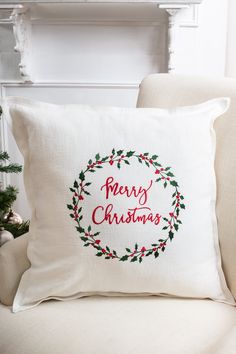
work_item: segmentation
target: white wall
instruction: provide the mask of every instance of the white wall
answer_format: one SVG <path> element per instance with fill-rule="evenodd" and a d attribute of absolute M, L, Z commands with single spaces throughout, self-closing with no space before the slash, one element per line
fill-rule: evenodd
<path fill-rule="evenodd" d="M 236 77 L 236 1 L 234 0 L 228 0 L 229 2 L 228 23 L 228 40 L 227 44 L 226 61 L 226 75 L 232 77 Z"/>
<path fill-rule="evenodd" d="M 73 23 L 69 25 L 55 19 L 54 23 L 38 21 L 33 24 L 32 39 L 32 65 L 36 84 L 32 86 L 19 84 L 8 85 L 21 80 L 18 65 L 20 60 L 19 53 L 14 52 L 14 39 L 12 31 L 12 24 L 0 23 L 0 83 L 1 95 L 20 95 L 46 101 L 52 101 L 58 103 L 79 103 L 100 105 L 135 106 L 138 92 L 138 86 L 142 78 L 151 73 L 160 72 L 165 72 L 167 68 L 167 23 L 168 17 L 165 10 L 159 10 L 155 4 L 117 4 L 81 5 L 77 13 L 73 12 L 74 19 Z M 227 21 L 228 0 L 203 0 L 202 5 L 182 11 L 178 16 L 179 27 L 176 34 L 175 68 L 177 73 L 200 75 L 223 76 L 225 72 Z M 22 176 L 9 176 L 7 181 L 19 186 L 20 192 L 15 208 L 25 219 L 29 214 L 23 188 Z M 0 149 L 7 149 L 14 161 L 21 161 L 19 153 L 8 131 L 4 129 L 4 135 Z M 228 73 L 236 72 L 235 63 L 229 59 L 234 43 L 233 29 L 228 44 Z M 59 83 L 68 82 L 65 86 L 57 86 L 55 82 Z M 67 16 L 63 8 L 60 14 Z M 56 15 L 53 11 L 46 16 Z M 231 0 L 233 5 L 235 10 L 235 0 Z M 45 13 L 43 6 L 40 12 Z M 71 11 L 68 6 L 65 11 Z"/>

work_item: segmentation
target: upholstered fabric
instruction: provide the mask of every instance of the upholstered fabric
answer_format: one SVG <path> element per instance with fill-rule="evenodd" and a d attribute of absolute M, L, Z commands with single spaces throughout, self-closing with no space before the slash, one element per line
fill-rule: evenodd
<path fill-rule="evenodd" d="M 7 305 L 12 305 L 14 297 L 22 275 L 27 268 L 28 270 L 30 263 L 27 257 L 27 250 L 26 250 L 28 243 L 28 234 L 26 234 L 12 241 L 5 243 L 0 249 L 0 303 Z"/>
<path fill-rule="evenodd" d="M 236 80 L 232 79 L 215 79 L 177 75 L 159 74 L 151 75 L 143 80 L 140 89 L 137 106 L 140 107 L 169 107 L 182 106 L 196 104 L 215 97 L 227 96 L 231 98 L 231 105 L 229 110 L 215 122 L 216 136 L 216 160 L 215 164 L 217 179 L 217 186 L 218 190 L 217 201 L 217 208 L 218 226 L 221 249 L 223 261 L 223 266 L 228 284 L 235 298 L 236 296 L 236 263 L 235 259 L 236 251 L 236 219 L 235 215 L 236 209 L 236 112 Z M 201 140 L 199 136 L 199 144 L 201 144 Z"/>
<path fill-rule="evenodd" d="M 151 297 L 147 298 L 113 298 L 92 297 L 64 302 L 48 301 L 36 308 L 15 314 L 11 312 L 10 308 L 0 305 L 0 354 L 7 354 L 151 354 L 215 354 L 219 341 L 223 344 L 223 339 L 236 323 L 236 309 L 229 305 L 222 304 L 207 300 L 188 300 Z M 236 353 L 236 341 L 231 346 Z"/>

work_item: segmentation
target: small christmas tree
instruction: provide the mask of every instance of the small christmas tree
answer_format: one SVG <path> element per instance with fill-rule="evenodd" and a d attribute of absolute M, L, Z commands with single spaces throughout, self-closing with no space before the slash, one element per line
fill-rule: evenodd
<path fill-rule="evenodd" d="M 14 237 L 17 237 L 28 231 L 29 222 L 14 223 L 10 218 L 13 215 L 12 206 L 16 199 L 18 191 L 16 187 L 9 185 L 4 190 L 0 181 L 0 228 L 3 228 L 8 231 L 12 233 Z M 14 163 L 9 163 L 9 154 L 5 151 L 0 151 L 0 173 L 18 173 L 22 172 L 22 166 L 18 164 Z M 1 106 L 0 108 L 0 118 L 2 113 Z"/>

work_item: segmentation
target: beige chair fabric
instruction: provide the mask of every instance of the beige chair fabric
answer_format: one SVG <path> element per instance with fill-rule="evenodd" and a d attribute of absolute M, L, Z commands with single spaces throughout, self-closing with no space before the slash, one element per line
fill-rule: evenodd
<path fill-rule="evenodd" d="M 9 307 L 0 305 L 0 354 L 7 354 L 215 354 L 218 347 L 218 341 L 222 342 L 223 338 L 229 333 L 236 323 L 236 308 L 209 300 L 192 300 L 151 297 L 114 298 L 91 297 L 63 302 L 48 301 L 35 308 L 14 314 L 11 311 Z M 231 344 L 235 351 L 235 344 Z"/>
<path fill-rule="evenodd" d="M 6 306 L 12 305 L 15 294 L 22 275 L 26 269 L 28 269 L 30 265 L 27 255 L 28 234 L 26 234 L 12 241 L 6 242 L 0 249 L 0 302 Z"/>
<path fill-rule="evenodd" d="M 179 75 L 159 74 L 155 74 L 148 77 L 141 83 L 137 107 L 170 107 L 197 104 L 216 97 L 231 97 L 231 105 L 229 111 L 217 120 L 215 124 L 217 143 L 215 168 L 216 172 L 218 193 L 217 198 L 217 214 L 220 243 L 223 261 L 223 267 L 229 287 L 236 299 L 236 80 L 232 79 L 212 79 Z M 201 137 L 199 137 L 199 144 L 201 144 Z"/>

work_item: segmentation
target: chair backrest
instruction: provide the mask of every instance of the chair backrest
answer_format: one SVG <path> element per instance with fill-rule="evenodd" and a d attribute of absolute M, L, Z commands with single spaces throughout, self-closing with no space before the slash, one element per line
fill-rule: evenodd
<path fill-rule="evenodd" d="M 217 184 L 217 203 L 216 208 L 223 267 L 228 285 L 236 299 L 236 80 L 232 79 L 218 79 L 167 74 L 155 74 L 149 76 L 143 80 L 141 84 L 138 98 L 137 107 L 161 107 L 169 108 L 200 103 L 212 98 L 221 97 L 231 97 L 231 102 L 230 109 L 224 115 L 217 119 L 215 124 L 216 136 L 216 156 L 215 165 Z M 201 137 L 199 137 L 199 144 L 201 144 Z"/>

